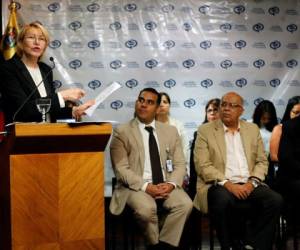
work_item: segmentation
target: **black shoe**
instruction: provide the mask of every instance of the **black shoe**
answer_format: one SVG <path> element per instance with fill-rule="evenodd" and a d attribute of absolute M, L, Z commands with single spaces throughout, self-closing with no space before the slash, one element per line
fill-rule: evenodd
<path fill-rule="evenodd" d="M 161 241 L 160 240 L 159 245 L 160 248 L 157 249 L 164 250 L 177 250 L 180 248 L 171 245 L 167 243 Z"/>
<path fill-rule="evenodd" d="M 158 244 L 154 244 L 156 245 L 149 245 L 145 248 L 148 250 L 161 250 L 160 245 Z"/>

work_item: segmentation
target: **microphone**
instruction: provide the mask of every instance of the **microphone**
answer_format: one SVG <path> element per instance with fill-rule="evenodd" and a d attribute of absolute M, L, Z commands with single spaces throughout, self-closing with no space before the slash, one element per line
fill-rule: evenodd
<path fill-rule="evenodd" d="M 55 68 L 55 64 L 54 59 L 55 58 L 51 57 L 48 59 L 52 62 L 52 66 L 51 68 L 47 73 L 43 79 L 39 82 L 33 90 L 27 97 L 19 107 L 14 114 L 12 120 L 12 122 L 15 122 L 15 120 L 18 114 L 29 100 L 38 89 L 39 87 L 50 74 L 53 70 Z"/>

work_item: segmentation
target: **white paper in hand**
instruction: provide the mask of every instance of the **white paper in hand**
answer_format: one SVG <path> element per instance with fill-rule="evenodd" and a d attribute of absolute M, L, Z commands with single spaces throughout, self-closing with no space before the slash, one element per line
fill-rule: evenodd
<path fill-rule="evenodd" d="M 96 109 L 99 105 L 101 103 L 110 95 L 115 91 L 120 88 L 122 87 L 120 83 L 116 82 L 112 82 L 111 84 L 107 86 L 104 90 L 99 93 L 95 99 L 95 104 L 88 108 L 85 112 L 89 117 L 91 117 Z"/>

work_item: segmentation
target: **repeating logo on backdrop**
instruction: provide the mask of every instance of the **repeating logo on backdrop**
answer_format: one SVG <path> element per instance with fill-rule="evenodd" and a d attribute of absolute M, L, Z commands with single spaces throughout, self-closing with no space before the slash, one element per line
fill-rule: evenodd
<path fill-rule="evenodd" d="M 255 107 L 256 106 L 265 99 L 261 97 L 259 97 L 255 99 L 254 102 Z"/>
<path fill-rule="evenodd" d="M 281 47 L 281 42 L 277 40 L 273 41 L 270 43 L 270 48 L 274 49 L 275 50 Z"/>
<path fill-rule="evenodd" d="M 125 46 L 130 49 L 131 49 L 137 46 L 138 44 L 137 40 L 133 39 L 131 39 L 125 42 Z"/>
<path fill-rule="evenodd" d="M 196 101 L 192 98 L 190 98 L 184 101 L 184 106 L 188 108 L 191 108 L 196 105 Z"/>
<path fill-rule="evenodd" d="M 111 62 L 110 65 L 111 68 L 116 70 L 117 69 L 121 67 L 122 65 L 122 61 L 118 60 L 115 60 Z"/>
<path fill-rule="evenodd" d="M 225 23 L 220 25 L 220 30 L 226 33 L 232 29 L 232 25 L 229 23 Z"/>
<path fill-rule="evenodd" d="M 210 8 L 210 6 L 206 5 L 202 5 L 204 6 L 200 6 L 198 10 L 199 10 L 199 12 L 203 14 L 207 14 L 209 12 Z"/>
<path fill-rule="evenodd" d="M 269 82 L 271 87 L 275 87 L 274 88 L 279 86 L 281 82 L 280 79 L 276 78 L 273 79 L 269 81 L 271 82 Z"/>
<path fill-rule="evenodd" d="M 287 29 L 288 32 L 292 33 L 296 31 L 297 31 L 298 28 L 296 24 L 292 24 L 288 25 L 286 29 Z"/>
<path fill-rule="evenodd" d="M 111 101 L 110 107 L 113 109 L 117 110 L 123 107 L 123 102 L 120 100 L 116 100 L 112 102 Z"/>
<path fill-rule="evenodd" d="M 185 66 L 185 68 L 189 69 L 195 66 L 195 61 L 192 59 L 188 59 L 182 62 L 184 68 Z"/>
<path fill-rule="evenodd" d="M 294 59 L 290 59 L 292 60 L 287 61 L 286 66 L 290 68 L 294 68 L 298 65 L 298 61 Z"/>
<path fill-rule="evenodd" d="M 76 60 L 71 60 L 73 61 L 69 62 L 69 67 L 75 70 L 76 70 L 82 66 L 82 64 L 81 60 L 77 59 L 74 59 Z"/>
<path fill-rule="evenodd" d="M 279 14 L 280 10 L 277 6 L 273 6 L 275 7 L 270 7 L 268 10 L 268 12 L 269 14 L 274 16 L 278 14 Z"/>
<path fill-rule="evenodd" d="M 174 5 L 169 4 L 167 5 L 162 6 L 162 9 L 161 7 L 162 12 L 167 13 L 174 11 L 175 8 Z"/>
<path fill-rule="evenodd" d="M 173 79 L 167 79 L 169 80 L 164 81 L 163 85 L 167 88 L 171 89 L 171 88 L 176 86 L 176 81 Z"/>
<path fill-rule="evenodd" d="M 94 50 L 97 48 L 98 48 L 102 45 L 101 44 L 99 40 L 93 40 L 88 42 L 88 47 Z"/>
<path fill-rule="evenodd" d="M 89 4 L 87 7 L 87 9 L 88 11 L 93 13 L 99 11 L 100 9 L 100 5 L 96 3 L 91 3 L 93 4 Z"/>
<path fill-rule="evenodd" d="M 175 45 L 175 41 L 171 40 L 167 40 L 169 41 L 165 41 L 163 44 L 163 45 L 166 49 L 170 49 L 174 47 Z"/>
<path fill-rule="evenodd" d="M 206 41 L 202 41 L 200 44 L 200 46 L 201 48 L 207 50 L 205 49 L 211 48 L 212 44 L 212 42 L 208 40 L 204 40 Z"/>
<path fill-rule="evenodd" d="M 202 80 L 200 84 L 201 86 L 205 88 L 209 88 L 209 87 L 213 86 L 213 81 L 210 79 L 204 79 L 206 80 Z"/>
<path fill-rule="evenodd" d="M 111 30 L 116 31 L 121 29 L 122 27 L 121 23 L 117 21 L 115 22 L 110 24 L 109 27 Z"/>
<path fill-rule="evenodd" d="M 62 85 L 62 82 L 58 80 L 54 80 L 53 82 L 53 86 L 55 89 L 59 89 Z"/>
<path fill-rule="evenodd" d="M 247 84 L 247 79 L 243 78 L 239 78 L 241 79 L 237 79 L 235 82 L 235 84 L 236 86 L 241 88 L 246 86 Z"/>
<path fill-rule="evenodd" d="M 126 80 L 125 86 L 127 86 L 127 87 L 132 89 L 138 86 L 138 81 L 135 79 L 131 79 L 127 81 Z"/>
<path fill-rule="evenodd" d="M 253 26 L 253 30 L 256 32 L 260 32 L 264 30 L 264 25 L 262 23 L 258 23 L 254 25 Z"/>
<path fill-rule="evenodd" d="M 225 60 L 220 63 L 221 68 L 226 69 L 230 68 L 232 65 L 232 61 L 230 60 Z"/>
<path fill-rule="evenodd" d="M 149 59 L 151 60 L 148 60 L 145 62 L 145 66 L 148 68 L 152 69 L 158 66 L 158 61 L 154 59 Z"/>
<path fill-rule="evenodd" d="M 192 24 L 188 22 L 185 22 L 183 25 L 183 29 L 188 32 L 189 31 L 192 29 Z"/>
<path fill-rule="evenodd" d="M 54 12 L 54 13 L 60 9 L 60 4 L 57 2 L 53 2 L 55 3 L 52 3 L 48 5 L 48 9 L 50 12 Z"/>
<path fill-rule="evenodd" d="M 137 10 L 137 5 L 134 3 L 128 3 L 130 4 L 126 4 L 124 7 L 124 10 L 128 12 L 132 12 L 136 10 Z"/>
<path fill-rule="evenodd" d="M 145 25 L 145 29 L 149 31 L 152 31 L 157 28 L 157 24 L 155 22 L 151 21 L 149 23 L 148 21 Z"/>
<path fill-rule="evenodd" d="M 59 48 L 61 46 L 61 42 L 58 40 L 54 40 L 50 42 L 49 45 L 50 48 L 55 49 Z"/>
<path fill-rule="evenodd" d="M 247 44 L 246 41 L 242 40 L 239 40 L 235 42 L 235 46 L 236 48 L 241 50 L 241 49 L 246 47 Z"/>
<path fill-rule="evenodd" d="M 74 31 L 75 31 L 81 28 L 82 26 L 81 22 L 77 21 L 73 21 L 75 22 L 72 22 L 68 25 L 69 29 L 73 30 Z"/>
<path fill-rule="evenodd" d="M 98 80 L 93 80 L 89 82 L 88 85 L 89 88 L 94 90 L 100 87 L 101 86 L 101 82 Z"/>
<path fill-rule="evenodd" d="M 253 65 L 254 67 L 259 69 L 265 66 L 265 61 L 262 59 L 258 59 L 259 60 L 255 60 L 253 63 Z"/>
<path fill-rule="evenodd" d="M 241 5 L 237 5 L 239 6 L 235 6 L 233 10 L 235 12 L 233 13 L 240 14 L 241 14 L 245 12 L 245 6 Z"/>

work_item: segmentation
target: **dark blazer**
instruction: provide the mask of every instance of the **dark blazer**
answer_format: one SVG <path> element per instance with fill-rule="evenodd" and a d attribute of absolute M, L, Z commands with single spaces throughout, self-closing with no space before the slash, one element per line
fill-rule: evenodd
<path fill-rule="evenodd" d="M 15 56 L 11 59 L 0 64 L 0 92 L 2 95 L 3 107 L 6 123 L 12 122 L 15 113 L 19 107 L 23 104 L 25 100 L 34 90 L 36 86 L 30 74 L 25 65 L 18 56 Z M 71 108 L 61 108 L 59 102 L 57 94 L 55 93 L 55 89 L 53 85 L 53 76 L 52 72 L 46 77 L 47 73 L 52 69 L 44 63 L 38 62 L 39 66 L 45 86 L 47 97 L 51 98 L 51 106 L 50 110 L 51 120 L 54 121 L 57 119 L 68 118 L 72 117 L 72 112 Z M 41 115 L 37 109 L 35 102 L 36 99 L 40 97 L 39 91 L 36 89 L 32 96 L 16 116 L 15 121 L 30 122 L 37 122 L 41 121 Z"/>
<path fill-rule="evenodd" d="M 279 181 L 284 181 L 300 179 L 300 121 L 300 116 L 295 118 L 287 121 L 282 125 L 282 133 L 280 142 L 279 153 L 279 164 L 278 175 Z"/>

